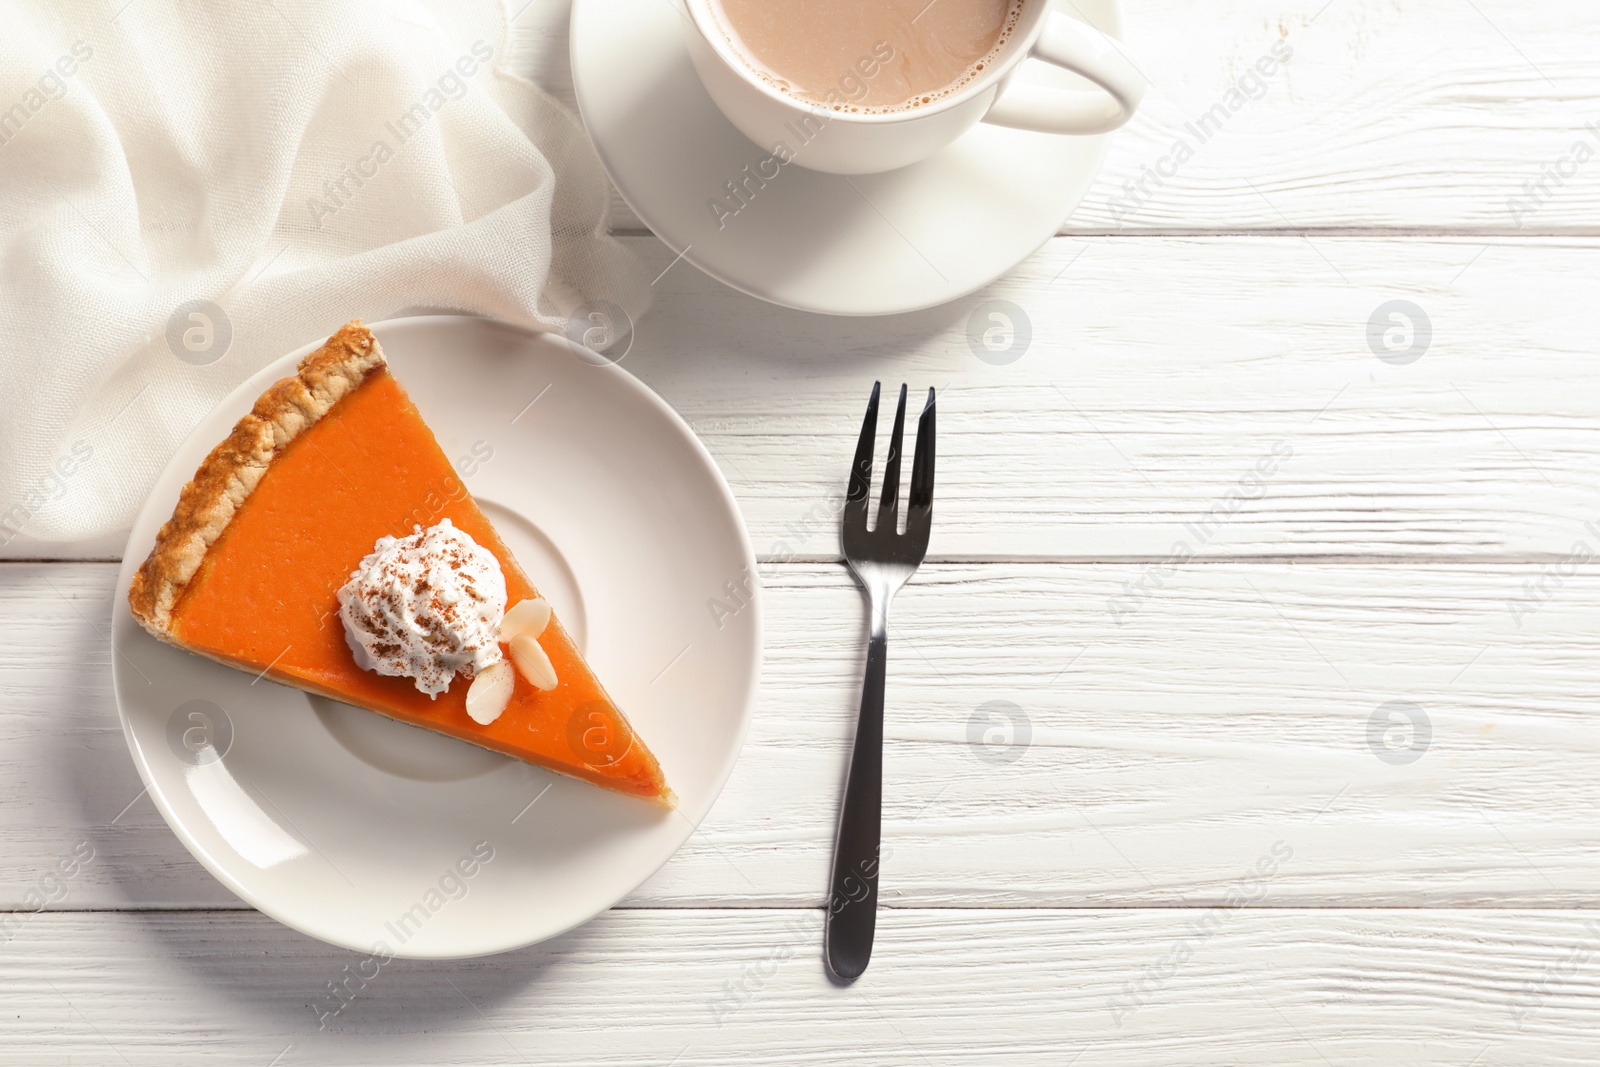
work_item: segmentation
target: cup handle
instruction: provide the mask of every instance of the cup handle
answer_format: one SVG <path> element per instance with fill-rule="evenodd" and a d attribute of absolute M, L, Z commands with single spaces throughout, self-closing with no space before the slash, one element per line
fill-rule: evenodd
<path fill-rule="evenodd" d="M 1074 72 L 1096 83 L 1101 90 L 1067 90 L 1021 83 L 1014 79 L 999 95 L 982 121 L 998 125 L 1050 133 L 1089 134 L 1108 132 L 1121 126 L 1134 115 L 1147 84 L 1119 42 L 1084 23 L 1058 11 L 1049 12 L 1044 29 L 1026 58 L 1041 60 Z"/>

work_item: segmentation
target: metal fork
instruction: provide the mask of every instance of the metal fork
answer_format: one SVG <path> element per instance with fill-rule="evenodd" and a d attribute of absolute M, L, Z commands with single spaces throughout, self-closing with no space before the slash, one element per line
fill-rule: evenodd
<path fill-rule="evenodd" d="M 876 524 L 868 530 L 869 495 L 881 383 L 874 383 L 850 476 L 842 523 L 842 542 L 846 560 L 865 593 L 870 608 L 869 647 L 857 730 L 836 842 L 825 931 L 825 957 L 831 972 L 843 981 L 854 981 L 867 967 L 874 941 L 881 828 L 883 714 L 885 682 L 887 611 L 894 594 L 904 585 L 925 557 L 931 526 L 935 451 L 935 394 L 931 387 L 919 421 L 904 534 L 898 531 L 900 467 L 907 392 L 901 385 Z"/>

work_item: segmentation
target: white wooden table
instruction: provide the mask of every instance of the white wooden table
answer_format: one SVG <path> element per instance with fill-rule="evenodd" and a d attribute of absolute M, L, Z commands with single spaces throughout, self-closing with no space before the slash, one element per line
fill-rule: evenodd
<path fill-rule="evenodd" d="M 836 321 L 762 306 L 680 264 L 665 273 L 626 365 L 693 422 L 736 490 L 767 572 L 769 631 L 759 708 L 738 769 L 704 827 L 671 863 L 620 907 L 556 942 L 494 958 L 451 964 L 397 962 L 327 1031 L 312 1007 L 356 960 L 248 910 L 192 860 L 140 792 L 108 687 L 114 560 L 0 563 L 0 923 L 0 1063 L 175 1064 L 659 1064 L 1528 1064 L 1593 1063 L 1600 1054 L 1600 571 L 1600 401 L 1600 126 L 1600 9 L 1578 0 L 1240 0 L 1224 5 L 1128 0 L 1129 34 L 1156 86 L 1085 203 L 1051 245 L 985 294 L 891 321 Z M 939 506 L 930 559 L 897 603 L 888 686 L 884 893 L 874 965 L 852 989 L 827 981 L 818 950 L 826 871 L 862 669 L 862 604 L 838 558 L 830 501 L 841 489 L 867 388 L 875 377 L 941 387 Z M 519 66 L 569 98 L 563 5 L 540 0 L 519 19 Z M 990 297 L 1015 301 L 1033 322 L 1032 346 L 1003 367 L 973 357 L 966 321 Z M 1180 165 L 1173 146 L 1281 38 L 1294 56 Z M 1391 299 L 1422 308 L 1432 332 L 1413 362 L 1379 359 L 1367 323 Z M 622 210 L 615 226 L 656 271 L 673 256 Z M 87 846 L 94 858 L 58 886 L 45 872 Z"/>

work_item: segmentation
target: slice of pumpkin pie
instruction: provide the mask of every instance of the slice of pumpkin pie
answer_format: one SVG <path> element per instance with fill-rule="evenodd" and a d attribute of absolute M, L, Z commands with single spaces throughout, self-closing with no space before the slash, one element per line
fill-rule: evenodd
<path fill-rule="evenodd" d="M 464 486 L 417 409 L 391 374 L 375 336 L 354 320 L 300 362 L 296 374 L 274 383 L 199 467 L 132 582 L 128 598 L 133 615 L 156 638 L 230 666 L 435 731 L 622 793 L 670 805 L 674 801 L 656 758 L 637 735 Z"/>

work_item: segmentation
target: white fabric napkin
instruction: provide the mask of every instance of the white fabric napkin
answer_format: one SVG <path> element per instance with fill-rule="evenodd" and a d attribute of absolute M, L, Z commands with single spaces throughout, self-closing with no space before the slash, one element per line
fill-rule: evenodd
<path fill-rule="evenodd" d="M 647 301 L 648 279 L 639 263 L 604 234 L 608 186 L 577 119 L 544 92 L 504 70 L 508 21 L 497 0 L 249 0 L 5 0 L 0 39 L 0 555 L 40 555 L 41 544 L 117 544 L 175 447 L 203 414 L 264 364 L 359 317 L 372 321 L 417 308 L 472 311 L 559 331 L 585 306 L 609 301 L 636 318 Z"/>

